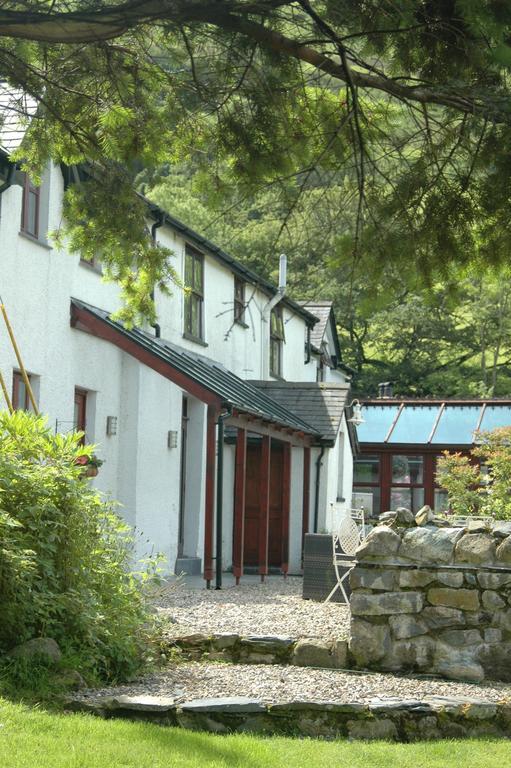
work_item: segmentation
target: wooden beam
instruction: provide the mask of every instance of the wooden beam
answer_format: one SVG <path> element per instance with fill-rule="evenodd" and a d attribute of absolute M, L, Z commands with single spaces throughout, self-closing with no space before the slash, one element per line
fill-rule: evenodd
<path fill-rule="evenodd" d="M 305 534 L 309 531 L 310 493 L 310 478 L 311 456 L 311 449 L 307 445 L 303 450 L 303 490 L 302 513 L 302 568 L 303 566 L 303 558 Z"/>
<path fill-rule="evenodd" d="M 261 445 L 260 480 L 259 532 L 258 551 L 258 557 L 259 573 L 263 582 L 268 572 L 268 548 L 269 514 L 270 482 L 270 470 L 271 438 L 268 436 L 263 436 Z"/>
<path fill-rule="evenodd" d="M 226 421 L 226 425 L 238 428 L 244 428 L 253 433 L 263 436 L 267 436 L 280 441 L 289 443 L 298 447 L 313 445 L 314 440 L 313 436 L 305 435 L 301 433 L 303 436 L 299 438 L 298 433 L 289 428 L 277 428 L 277 425 L 273 425 L 259 421 L 254 424 L 254 417 L 250 418 L 251 417 L 243 415 L 235 413 Z"/>
<path fill-rule="evenodd" d="M 233 573 L 236 579 L 236 584 L 239 584 L 240 577 L 243 575 L 244 543 L 245 501 L 246 477 L 246 430 L 240 428 L 237 432 L 236 443 L 235 466 L 234 495 L 233 547 Z"/>
<path fill-rule="evenodd" d="M 282 572 L 286 577 L 289 567 L 289 534 L 290 512 L 291 482 L 291 446 L 288 442 L 283 444 L 282 491 L 282 563 L 281 568 Z"/>
<path fill-rule="evenodd" d="M 221 398 L 202 386 L 185 374 L 177 370 L 168 362 L 162 359 L 156 354 L 145 348 L 132 339 L 123 329 L 114 327 L 87 310 L 71 305 L 71 325 L 79 330 L 86 331 L 95 336 L 111 343 L 172 382 L 193 396 L 205 403 L 214 405 L 219 408 L 221 404 Z"/>
<path fill-rule="evenodd" d="M 216 423 L 218 412 L 214 406 L 209 405 L 207 411 L 206 452 L 206 476 L 205 499 L 204 547 L 204 578 L 209 584 L 213 578 L 213 545 L 214 523 L 215 489 L 216 445 Z"/>

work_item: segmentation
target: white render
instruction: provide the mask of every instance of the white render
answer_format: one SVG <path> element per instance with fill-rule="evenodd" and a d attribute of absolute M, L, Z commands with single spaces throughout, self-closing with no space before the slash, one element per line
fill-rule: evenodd
<path fill-rule="evenodd" d="M 202 558 L 204 542 L 205 457 L 206 406 L 111 343 L 70 327 L 70 297 L 112 312 L 121 307 L 118 286 L 104 282 L 98 271 L 69 253 L 51 248 L 51 238 L 39 241 L 20 232 L 22 187 L 16 182 L 0 194 L 0 294 L 12 324 L 27 371 L 31 374 L 38 403 L 51 428 L 61 432 L 74 428 L 74 387 L 87 391 L 87 441 L 98 444 L 97 452 L 105 462 L 93 485 L 120 503 L 123 517 L 137 529 L 137 551 L 140 557 L 158 551 L 164 555 L 166 571 L 172 571 L 177 556 L 180 497 L 181 412 L 183 395 L 187 396 L 189 409 L 184 536 L 184 555 Z M 171 298 L 156 291 L 156 305 L 162 337 L 196 353 L 214 359 L 242 379 L 264 379 L 269 346 L 269 323 L 263 321 L 263 309 L 272 296 L 256 285 L 246 282 L 246 328 L 233 322 L 234 275 L 229 266 L 204 249 L 204 346 L 183 337 L 184 293 L 174 285 Z M 352 452 L 344 416 L 336 445 L 324 450 L 319 487 L 318 530 L 331 531 L 339 522 L 332 519 L 330 503 L 338 501 L 339 488 L 348 508 L 352 490 Z M 317 380 L 318 355 L 305 362 L 305 319 L 284 302 L 283 379 L 305 383 Z M 290 572 L 299 572 L 301 563 L 303 448 L 293 447 L 290 524 Z M 226 445 L 224 455 L 224 568 L 231 566 L 234 462 L 234 446 Z M 61 222 L 64 185 L 60 168 L 52 167 L 44 177 L 48 209 L 47 231 L 57 230 Z M 186 238 L 166 224 L 157 230 L 157 240 L 173 250 L 175 270 L 183 277 Z M 4 328 L 0 326 L 0 368 L 9 388 L 18 365 Z M 309 531 L 313 525 L 318 447 L 311 450 Z M 106 416 L 118 417 L 117 435 L 106 436 Z M 327 380 L 346 381 L 346 377 L 338 370 L 327 370 Z M 178 432 L 177 448 L 167 447 L 168 431 Z"/>

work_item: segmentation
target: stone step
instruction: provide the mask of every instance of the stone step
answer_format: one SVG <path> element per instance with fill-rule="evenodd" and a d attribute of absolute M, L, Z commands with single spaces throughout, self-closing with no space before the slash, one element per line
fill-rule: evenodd
<path fill-rule="evenodd" d="M 343 639 L 322 640 L 317 638 L 293 638 L 281 636 L 260 636 L 256 635 L 244 636 L 233 633 L 196 633 L 172 638 L 167 637 L 162 646 L 163 652 L 173 657 L 177 652 L 184 661 L 220 661 L 244 664 L 273 664 L 336 669 L 345 669 L 348 665 L 348 641 Z"/>
<path fill-rule="evenodd" d="M 245 732 L 329 739 L 384 740 L 406 742 L 440 738 L 511 737 L 511 702 L 496 703 L 479 699 L 426 696 L 421 699 L 377 698 L 362 702 L 322 702 L 295 700 L 271 704 L 264 703 L 260 700 L 242 697 L 196 699 L 178 703 L 173 697 L 143 696 L 98 696 L 86 699 L 76 697 L 68 701 L 68 710 L 88 712 L 106 718 L 118 717 L 146 721 L 193 730 L 221 733 Z"/>

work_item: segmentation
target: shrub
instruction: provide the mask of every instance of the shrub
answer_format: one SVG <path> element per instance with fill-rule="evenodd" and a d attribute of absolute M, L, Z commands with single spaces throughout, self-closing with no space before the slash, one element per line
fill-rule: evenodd
<path fill-rule="evenodd" d="M 5 650 L 32 637 L 51 636 L 66 648 L 87 660 L 87 666 L 103 678 L 116 679 L 131 674 L 139 666 L 147 637 L 148 616 L 142 584 L 151 575 L 149 570 L 140 573 L 132 572 L 133 544 L 129 528 L 116 513 L 111 503 L 106 502 L 83 478 L 83 468 L 75 459 L 91 452 L 91 448 L 79 445 L 81 434 L 53 435 L 42 418 L 24 412 L 4 413 L 0 417 L 0 649 Z"/>
<path fill-rule="evenodd" d="M 471 457 L 445 452 L 438 464 L 437 483 L 448 492 L 451 510 L 456 514 L 465 515 L 475 514 L 492 516 L 496 519 L 511 519 L 511 427 L 503 427 L 491 431 L 479 432 L 477 436 L 478 443 L 471 451 Z M 483 466 L 487 471 L 482 471 Z"/>

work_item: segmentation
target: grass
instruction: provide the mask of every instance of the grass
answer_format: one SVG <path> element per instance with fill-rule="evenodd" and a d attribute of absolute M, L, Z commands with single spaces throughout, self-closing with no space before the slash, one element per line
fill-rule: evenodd
<path fill-rule="evenodd" d="M 5 768 L 196 768 L 290 768 L 339 768 L 346 766 L 355 768 L 456 768 L 461 764 L 471 768 L 501 768 L 511 763 L 511 742 L 496 740 L 445 741 L 404 745 L 399 744 L 328 742 L 279 738 L 263 738 L 245 735 L 218 736 L 119 720 L 104 721 L 87 715 L 55 714 L 0 699 L 0 767 Z"/>

